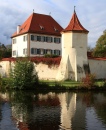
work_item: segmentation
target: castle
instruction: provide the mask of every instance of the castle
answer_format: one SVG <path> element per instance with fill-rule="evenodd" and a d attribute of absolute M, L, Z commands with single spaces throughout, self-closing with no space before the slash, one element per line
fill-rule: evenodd
<path fill-rule="evenodd" d="M 41 63 L 37 65 L 35 65 L 36 67 L 36 71 L 38 72 L 38 76 L 40 79 L 53 80 L 57 80 L 59 81 L 68 79 L 72 80 L 79 81 L 89 73 L 94 74 L 95 74 L 97 79 L 102 79 L 106 78 L 106 58 L 95 58 L 90 55 L 87 55 L 87 47 L 88 35 L 89 31 L 84 28 L 81 24 L 78 18 L 75 9 L 73 13 L 73 14 L 68 26 L 64 29 L 50 16 L 48 15 L 37 14 L 33 13 L 22 25 L 17 27 L 17 31 L 12 35 L 12 57 L 23 57 L 27 56 L 31 57 L 38 56 L 42 56 L 45 54 L 53 54 L 60 55 L 61 57 L 61 61 L 59 66 L 53 66 L 50 68 L 46 65 Z M 12 61 L 11 61 L 7 59 L 3 59 L 0 63 L 1 68 L 0 69 L 1 73 L 6 75 L 8 74 L 8 70 L 12 65 Z"/>

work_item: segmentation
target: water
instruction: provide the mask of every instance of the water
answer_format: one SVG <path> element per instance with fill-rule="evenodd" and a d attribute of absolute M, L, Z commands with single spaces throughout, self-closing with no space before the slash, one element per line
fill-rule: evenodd
<path fill-rule="evenodd" d="M 32 91 L 33 92 L 25 91 L 27 92 L 20 91 L 16 92 L 16 91 L 12 92 L 8 92 L 0 93 L 0 130 L 106 130 L 106 92 L 54 92 L 39 92 L 39 93 Z"/>

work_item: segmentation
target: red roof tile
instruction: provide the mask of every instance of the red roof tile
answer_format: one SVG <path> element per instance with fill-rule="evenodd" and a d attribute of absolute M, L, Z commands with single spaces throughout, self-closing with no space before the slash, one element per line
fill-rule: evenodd
<path fill-rule="evenodd" d="M 28 33 L 32 33 L 43 34 L 52 35 L 61 36 L 60 32 L 64 29 L 49 15 L 47 15 L 34 13 L 20 26 L 20 30 L 18 34 L 17 33 L 16 31 L 12 36 L 13 37 L 23 34 Z"/>
<path fill-rule="evenodd" d="M 62 32 L 72 31 L 79 32 L 83 32 L 88 33 L 89 31 L 84 28 L 81 24 L 79 20 L 75 11 L 75 9 L 73 15 L 69 24 Z"/>
<path fill-rule="evenodd" d="M 106 60 L 106 57 L 93 57 L 92 52 L 87 52 L 87 55 L 88 59 L 95 60 L 99 60 L 103 61 Z"/>

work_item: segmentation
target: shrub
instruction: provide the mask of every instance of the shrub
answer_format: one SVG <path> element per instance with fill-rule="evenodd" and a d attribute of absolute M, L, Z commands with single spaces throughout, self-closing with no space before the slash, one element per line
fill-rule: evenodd
<path fill-rule="evenodd" d="M 35 72 L 34 67 L 34 63 L 30 61 L 26 60 L 19 60 L 15 62 L 15 66 L 10 70 L 10 84 L 12 88 L 24 89 L 28 89 L 34 87 L 35 87 L 36 84 L 38 84 L 38 79 L 37 72 Z"/>
<path fill-rule="evenodd" d="M 59 57 L 59 55 L 51 54 L 45 54 L 44 57 L 47 58 L 54 58 Z"/>
<path fill-rule="evenodd" d="M 95 75 L 93 74 L 87 74 L 85 78 L 82 78 L 81 86 L 85 88 L 91 88 L 95 86 Z"/>

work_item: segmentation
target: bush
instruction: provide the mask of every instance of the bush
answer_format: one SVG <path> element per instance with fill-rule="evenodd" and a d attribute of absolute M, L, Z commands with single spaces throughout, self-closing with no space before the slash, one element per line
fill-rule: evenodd
<path fill-rule="evenodd" d="M 34 63 L 30 61 L 26 60 L 19 60 L 15 62 L 15 65 L 13 69 L 11 69 L 10 74 L 10 84 L 12 88 L 25 89 L 29 89 L 33 87 L 38 84 L 38 79 L 37 72 L 35 72 L 34 67 Z"/>
<path fill-rule="evenodd" d="M 95 86 L 95 75 L 93 74 L 87 74 L 85 78 L 82 78 L 81 86 L 85 88 L 91 88 Z"/>
<path fill-rule="evenodd" d="M 44 57 L 47 58 L 54 58 L 59 57 L 59 55 L 51 54 L 45 54 Z"/>

